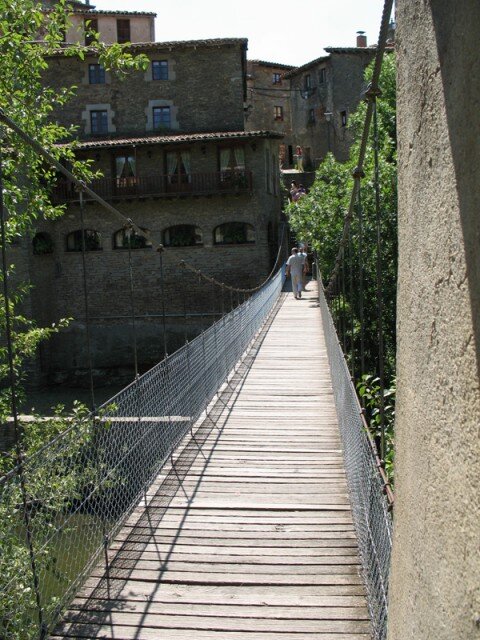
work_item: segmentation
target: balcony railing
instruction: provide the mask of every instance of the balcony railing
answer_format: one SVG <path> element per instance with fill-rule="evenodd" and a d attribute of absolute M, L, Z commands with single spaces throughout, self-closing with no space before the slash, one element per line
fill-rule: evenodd
<path fill-rule="evenodd" d="M 245 170 L 230 171 L 207 173 L 196 173 L 181 175 L 160 175 L 149 177 L 105 178 L 93 180 L 88 186 L 106 200 L 153 197 L 165 197 L 207 195 L 218 194 L 229 194 L 252 193 L 252 172 Z M 78 201 L 80 196 L 72 183 L 66 181 L 57 183 L 52 193 L 52 199 L 55 204 Z"/>

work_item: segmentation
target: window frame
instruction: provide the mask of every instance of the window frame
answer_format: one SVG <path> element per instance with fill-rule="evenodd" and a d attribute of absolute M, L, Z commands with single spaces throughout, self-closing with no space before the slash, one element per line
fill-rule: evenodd
<path fill-rule="evenodd" d="M 311 90 L 312 86 L 312 79 L 311 74 L 306 74 L 304 77 L 304 90 L 307 91 Z"/>
<path fill-rule="evenodd" d="M 84 18 L 84 34 L 85 46 L 90 46 L 95 40 L 95 39 L 90 32 L 93 31 L 98 33 L 98 18 Z"/>
<path fill-rule="evenodd" d="M 112 246 L 113 250 L 129 250 L 127 238 L 127 229 L 122 228 L 113 233 L 112 240 Z M 133 250 L 152 249 L 153 247 L 152 242 L 149 238 L 136 234 L 132 229 L 132 238 L 133 242 L 131 243 L 130 250 L 135 251 Z M 117 243 L 117 236 L 120 235 L 122 239 L 121 244 Z M 148 235 L 149 231 L 144 228 L 141 229 Z M 141 246 L 134 246 L 138 243 Z"/>
<path fill-rule="evenodd" d="M 203 247 L 204 245 L 202 229 L 196 225 L 192 224 L 188 224 L 177 224 L 169 226 L 162 231 L 162 236 L 163 246 L 174 248 L 184 248 Z M 191 236 L 195 242 L 186 244 L 176 244 L 170 236 L 172 230 L 176 229 L 178 233 L 181 229 L 185 230 L 191 230 Z"/>
<path fill-rule="evenodd" d="M 315 124 L 316 122 L 315 112 L 315 108 L 310 108 L 308 114 L 308 124 Z"/>
<path fill-rule="evenodd" d="M 90 133 L 93 135 L 103 135 L 109 133 L 108 110 L 103 110 L 92 109 L 89 111 L 90 123 Z M 94 119 L 98 116 L 93 114 L 103 114 L 100 121 L 102 124 L 100 127 L 101 130 L 94 130 Z M 96 127 L 98 129 L 97 124 Z"/>
<path fill-rule="evenodd" d="M 236 221 L 230 221 L 216 226 L 213 231 L 213 242 L 214 246 L 227 246 L 248 245 L 252 245 L 256 244 L 256 238 L 255 227 L 251 223 Z M 245 230 L 245 237 L 248 238 L 248 233 L 251 232 L 253 236 L 253 240 L 237 241 L 217 241 L 217 231 L 221 229 L 222 227 L 226 227 L 228 225 L 242 225 Z"/>
<path fill-rule="evenodd" d="M 171 129 L 172 119 L 172 108 L 168 105 L 157 105 L 152 107 L 152 130 L 157 132 L 162 131 L 167 131 Z M 156 112 L 164 113 L 162 112 L 168 112 L 168 126 L 156 126 Z"/>
<path fill-rule="evenodd" d="M 322 67 L 319 71 L 318 78 L 319 84 L 325 84 L 326 82 L 326 67 Z"/>
<path fill-rule="evenodd" d="M 106 75 L 105 68 L 99 63 L 88 63 L 88 77 L 90 85 L 97 84 L 106 84 Z"/>
<path fill-rule="evenodd" d="M 164 81 L 169 79 L 169 67 L 168 60 L 152 60 L 151 64 L 152 72 L 152 81 Z M 160 72 L 157 78 L 155 72 L 156 68 Z"/>
<path fill-rule="evenodd" d="M 284 119 L 284 113 L 283 106 L 281 105 L 274 105 L 274 120 L 277 121 L 283 121 Z"/>
<path fill-rule="evenodd" d="M 116 22 L 117 30 L 117 42 L 120 44 L 131 42 L 131 23 L 130 19 L 122 18 L 118 18 Z M 128 32 L 128 37 L 125 36 Z"/>
<path fill-rule="evenodd" d="M 40 231 L 36 233 L 32 239 L 32 249 L 33 255 L 39 256 L 40 255 L 50 255 L 54 253 L 55 247 L 52 236 L 47 232 Z"/>
<path fill-rule="evenodd" d="M 340 119 L 341 127 L 346 127 L 348 123 L 348 114 L 347 110 L 341 110 L 340 113 Z"/>
<path fill-rule="evenodd" d="M 103 250 L 100 232 L 93 229 L 84 229 L 83 231 L 85 239 L 85 252 L 103 251 Z M 74 253 L 83 252 L 81 239 L 82 229 L 78 229 L 68 233 L 65 238 L 65 251 L 68 253 Z M 99 244 L 94 248 L 89 248 L 89 240 L 95 238 L 95 243 Z M 69 238 L 73 238 L 73 248 L 69 248 Z M 81 243 L 78 245 L 78 241 Z"/>
<path fill-rule="evenodd" d="M 272 75 L 272 84 L 276 85 L 280 84 L 281 86 L 282 82 L 282 78 L 281 73 L 275 72 L 273 72 Z"/>

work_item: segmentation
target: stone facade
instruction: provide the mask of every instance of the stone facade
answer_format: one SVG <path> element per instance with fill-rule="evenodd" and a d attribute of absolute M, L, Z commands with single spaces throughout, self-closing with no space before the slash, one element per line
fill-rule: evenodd
<path fill-rule="evenodd" d="M 119 41 L 119 30 L 118 26 L 120 20 L 129 25 L 128 34 L 128 41 L 135 43 L 151 42 L 155 40 L 154 23 L 155 14 L 151 13 L 121 12 L 113 12 L 90 10 L 84 10 L 74 9 L 70 18 L 65 40 L 69 44 L 85 44 L 85 21 L 90 21 L 91 26 L 92 21 L 96 21 L 95 25 L 101 41 L 107 44 L 111 44 Z"/>
<path fill-rule="evenodd" d="M 354 48 L 329 48 L 325 49 L 329 54 L 308 63 L 286 74 L 291 83 L 291 111 L 293 138 L 293 145 L 302 147 L 304 168 L 311 170 L 317 166 L 328 152 L 332 152 L 338 160 L 343 161 L 347 159 L 353 139 L 347 128 L 349 116 L 356 110 L 366 86 L 363 78 L 365 69 L 376 53 L 374 47 L 356 47 Z"/>
<path fill-rule="evenodd" d="M 133 362 L 132 305 L 133 301 L 140 368 L 151 366 L 164 355 L 163 323 L 165 313 L 169 353 L 197 332 L 235 302 L 228 293 L 214 299 L 212 285 L 192 276 L 178 264 L 183 260 L 224 283 L 245 287 L 255 286 L 270 273 L 277 250 L 281 204 L 278 161 L 281 133 L 244 130 L 244 106 L 246 82 L 246 39 L 134 44 L 131 51 L 144 53 L 151 60 L 147 70 L 132 73 L 124 80 L 99 69 L 96 58 L 73 59 L 60 52 L 50 58 L 44 82 L 53 87 L 77 85 L 76 95 L 66 106 L 51 115 L 63 125 L 77 124 L 78 157 L 89 160 L 102 175 L 89 186 L 148 234 L 148 241 L 131 250 L 133 299 L 130 294 L 130 268 L 124 238 L 125 221 L 87 197 L 84 208 L 84 222 L 89 244 L 85 257 L 93 364 L 97 375 L 130 379 Z M 87 367 L 84 282 L 81 246 L 82 229 L 78 192 L 61 177 L 51 195 L 55 202 L 68 205 L 64 217 L 39 224 L 34 238 L 24 241 L 20 249 L 34 285 L 30 300 L 32 315 L 45 325 L 65 317 L 73 318 L 70 326 L 41 349 L 42 379 L 60 382 L 87 382 Z M 161 253 L 163 279 L 160 272 L 160 255 L 156 249 L 162 243 L 167 247 Z M 34 249 L 39 241 L 42 251 Z M 47 239 L 48 251 L 42 250 Z"/>
<path fill-rule="evenodd" d="M 284 137 L 280 147 L 280 164 L 282 168 L 290 168 L 293 164 L 290 81 L 284 77 L 286 73 L 292 70 L 292 66 L 256 60 L 247 60 L 247 95 L 245 113 L 246 130 L 267 130 L 283 133 Z"/>
<path fill-rule="evenodd" d="M 92 135 L 90 128 L 90 111 L 108 110 L 109 115 L 109 131 L 96 137 L 108 138 L 110 134 L 125 136 L 138 136 L 152 133 L 152 109 L 162 101 L 171 107 L 171 125 L 162 127 L 162 133 L 195 132 L 240 131 L 244 130 L 245 62 L 246 40 L 233 39 L 177 43 L 156 43 L 133 46 L 132 53 L 144 53 L 151 62 L 148 72 L 139 71 L 128 75 L 128 79 L 120 79 L 112 73 L 106 75 L 103 83 L 87 83 L 89 67 L 97 63 L 97 58 L 88 57 L 83 61 L 66 57 L 61 53 L 49 60 L 49 67 L 45 74 L 45 82 L 50 86 L 57 86 L 60 78 L 63 86 L 68 87 L 74 85 L 78 87 L 75 97 L 53 114 L 56 120 L 66 126 L 73 123 L 79 125 L 78 138 L 85 139 Z M 153 80 L 151 64 L 154 61 L 167 63 L 168 79 Z"/>
<path fill-rule="evenodd" d="M 162 356 L 163 340 L 161 325 L 165 300 L 170 332 L 177 330 L 186 309 L 188 314 L 209 314 L 221 311 L 218 296 L 212 311 L 212 288 L 179 268 L 179 261 L 184 260 L 209 275 L 231 285 L 246 287 L 256 286 L 270 271 L 276 252 L 280 203 L 277 173 L 267 185 L 265 174 L 265 158 L 278 158 L 278 137 L 246 136 L 241 144 L 244 151 L 246 171 L 252 176 L 251 190 L 242 188 L 238 193 L 223 193 L 221 184 L 214 185 L 206 195 L 184 193 L 180 195 L 160 193 L 151 197 L 125 197 L 114 203 L 121 213 L 147 231 L 153 246 L 132 250 L 135 313 L 138 317 L 139 353 L 141 364 L 151 364 Z M 131 366 L 131 304 L 129 278 L 128 251 L 115 247 L 114 235 L 123 229 L 124 221 L 88 200 L 84 212 L 84 228 L 100 233 L 100 249 L 86 253 L 92 338 L 97 368 Z M 54 222 L 44 223 L 38 230 L 49 234 L 53 242 L 53 254 L 35 255 L 30 249 L 29 261 L 33 279 L 41 284 L 32 293 L 33 303 L 45 324 L 65 316 L 76 320 L 60 338 L 53 340 L 48 350 L 48 370 L 67 374 L 69 368 L 81 370 L 86 368 L 82 255 L 80 251 L 68 250 L 67 235 L 79 230 L 79 204 L 71 203 L 65 216 Z M 229 140 L 190 143 L 192 178 L 199 172 L 218 177 L 218 154 Z M 167 247 L 162 254 L 164 279 L 160 277 L 160 259 L 155 247 L 167 241 L 165 231 L 178 224 L 195 226 L 201 233 L 202 241 L 196 246 Z M 244 244 L 219 244 L 215 242 L 215 228 L 229 222 L 248 223 L 253 229 L 254 241 Z M 158 168 L 166 149 L 171 150 L 172 144 L 162 147 L 158 145 L 137 150 L 138 173 Z M 204 320 L 188 320 L 188 332 L 191 337 Z M 99 165 L 108 166 L 111 150 L 102 150 Z M 225 293 L 224 308 L 231 306 L 230 294 Z"/>
<path fill-rule="evenodd" d="M 76 1 L 67 3 L 72 7 L 65 32 L 65 44 L 88 44 L 88 36 L 86 32 L 86 28 L 98 33 L 100 41 L 109 44 L 128 41 L 134 43 L 155 42 L 155 28 L 154 21 L 156 13 L 129 11 L 112 11 L 96 10 L 92 4 Z M 57 0 L 42 0 L 42 4 L 47 10 L 57 5 Z"/>
<path fill-rule="evenodd" d="M 480 27 L 480 4 L 475 0 L 452 4 L 446 0 L 399 0 L 396 5 L 398 28 L 397 48 L 398 66 L 399 257 L 397 391 L 395 438 L 395 511 L 388 640 L 472 640 L 480 638 L 480 504 L 479 500 L 480 478 L 480 323 L 480 192 L 478 174 L 480 163 L 480 80 L 478 58 Z"/>

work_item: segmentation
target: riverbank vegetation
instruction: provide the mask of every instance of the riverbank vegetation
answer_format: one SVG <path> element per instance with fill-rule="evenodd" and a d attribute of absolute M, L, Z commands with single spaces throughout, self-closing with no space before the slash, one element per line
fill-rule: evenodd
<path fill-rule="evenodd" d="M 364 164 L 365 177 L 361 181 L 360 197 L 350 228 L 349 240 L 344 250 L 342 283 L 334 287 L 330 303 L 340 341 L 345 348 L 348 363 L 355 376 L 361 398 L 365 406 L 370 427 L 377 442 L 380 437 L 381 386 L 378 379 L 379 373 L 378 297 L 381 297 L 382 315 L 385 389 L 384 393 L 386 440 L 385 462 L 391 478 L 393 478 L 395 383 L 397 252 L 397 192 L 395 55 L 391 53 L 385 56 L 380 80 L 381 96 L 377 99 L 380 201 L 380 241 L 377 245 L 376 200 L 374 174 L 373 131 L 370 136 Z M 363 102 L 351 117 L 349 127 L 355 138 L 348 161 L 341 164 L 329 153 L 318 169 L 315 181 L 309 193 L 287 207 L 289 222 L 297 237 L 307 242 L 317 252 L 322 281 L 327 285 L 334 268 L 353 186 L 353 174 L 358 162 L 361 135 L 367 106 Z M 381 263 L 381 281 L 377 281 L 377 262 L 379 250 Z M 366 69 L 365 81 L 368 85 L 372 75 L 373 64 Z"/>

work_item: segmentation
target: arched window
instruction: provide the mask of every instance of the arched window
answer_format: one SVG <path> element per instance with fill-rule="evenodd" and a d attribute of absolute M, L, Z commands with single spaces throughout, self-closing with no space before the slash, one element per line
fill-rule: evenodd
<path fill-rule="evenodd" d="M 163 246 L 170 247 L 198 246 L 203 244 L 203 236 L 202 231 L 200 228 L 193 225 L 174 225 L 164 230 L 163 235 Z"/>
<path fill-rule="evenodd" d="M 84 229 L 84 235 L 85 251 L 96 251 L 102 249 L 101 242 L 101 236 L 97 231 L 89 229 Z M 82 230 L 77 230 L 68 234 L 66 238 L 66 250 L 71 252 L 82 251 Z"/>
<path fill-rule="evenodd" d="M 152 247 L 152 242 L 147 238 L 132 231 L 130 235 L 130 249 L 143 249 Z M 113 249 L 128 249 L 129 243 L 129 239 L 128 232 L 124 229 L 119 229 L 113 236 Z M 148 234 L 148 229 L 141 229 L 146 233 Z"/>
<path fill-rule="evenodd" d="M 40 255 L 53 254 L 54 249 L 53 241 L 49 233 L 44 232 L 39 232 L 33 237 L 32 241 L 33 251 L 34 255 Z"/>
<path fill-rule="evenodd" d="M 216 245 L 237 244 L 250 244 L 255 242 L 255 231 L 253 226 L 247 223 L 239 222 L 230 222 L 217 226 L 214 231 L 214 242 Z"/>

